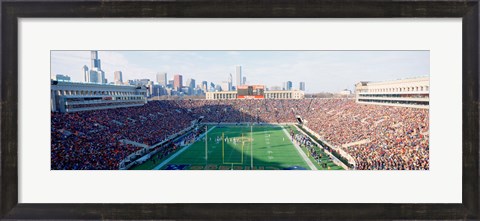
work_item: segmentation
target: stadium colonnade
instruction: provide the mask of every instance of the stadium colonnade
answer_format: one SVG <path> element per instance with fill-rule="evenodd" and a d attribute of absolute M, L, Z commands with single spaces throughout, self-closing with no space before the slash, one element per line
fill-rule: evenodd
<path fill-rule="evenodd" d="M 360 82 L 355 85 L 356 102 L 362 104 L 370 104 L 381 105 L 396 106 L 420 108 L 429 108 L 429 77 L 419 77 L 417 78 L 412 78 L 378 82 Z"/>
<path fill-rule="evenodd" d="M 264 91 L 263 95 L 260 99 L 301 99 L 305 98 L 305 96 L 304 91 L 296 90 L 278 90 L 280 91 L 274 90 L 276 91 Z M 209 100 L 215 100 L 234 99 L 238 99 L 238 96 L 237 91 L 218 91 L 214 92 L 207 92 L 206 95 L 206 99 Z"/>
<path fill-rule="evenodd" d="M 58 81 L 51 80 L 51 112 L 70 112 L 85 111 L 105 109 L 124 107 L 141 106 L 147 103 L 147 90 L 145 87 L 141 87 L 124 85 L 113 85 L 90 83 L 82 83 Z"/>

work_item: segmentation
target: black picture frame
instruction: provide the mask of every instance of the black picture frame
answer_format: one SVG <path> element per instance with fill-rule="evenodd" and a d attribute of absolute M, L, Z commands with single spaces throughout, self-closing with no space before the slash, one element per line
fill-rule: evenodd
<path fill-rule="evenodd" d="M 5 219 L 194 219 L 229 220 L 244 220 L 269 219 L 274 220 L 391 219 L 447 219 L 480 220 L 479 187 L 479 70 L 479 0 L 414 1 L 404 0 L 383 1 L 371 0 L 362 1 L 280 0 L 266 0 L 262 1 L 244 0 L 220 1 L 211 0 L 199 1 L 52 1 L 38 1 L 1 1 L 1 114 L 0 199 L 0 218 Z M 18 18 L 38 18 L 51 17 L 55 18 L 80 17 L 145 17 L 240 18 L 244 17 L 255 18 L 358 18 L 427 17 L 431 18 L 452 17 L 463 18 L 463 72 L 462 77 L 463 89 L 463 129 L 462 204 L 456 204 L 18 204 L 18 158 L 17 154 L 18 142 L 18 73 Z"/>

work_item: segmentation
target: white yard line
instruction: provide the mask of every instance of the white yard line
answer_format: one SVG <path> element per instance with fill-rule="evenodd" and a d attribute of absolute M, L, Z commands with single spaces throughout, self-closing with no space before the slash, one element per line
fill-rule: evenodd
<path fill-rule="evenodd" d="M 310 160 L 299 146 L 293 141 L 292 142 L 292 143 L 295 147 L 301 156 L 310 168 L 312 170 L 318 170 Z M 287 136 L 287 139 L 290 139 L 290 136 L 283 126 L 282 129 Z"/>
<path fill-rule="evenodd" d="M 195 142 L 193 143 L 188 145 L 183 148 L 172 155 L 161 163 L 159 164 L 154 168 L 151 170 L 158 170 L 165 165 L 182 153 L 186 150 L 192 145 L 195 143 Z M 215 127 L 215 126 L 211 128 L 207 131 L 207 133 L 214 129 Z M 201 137 L 200 137 L 201 139 L 204 135 Z"/>

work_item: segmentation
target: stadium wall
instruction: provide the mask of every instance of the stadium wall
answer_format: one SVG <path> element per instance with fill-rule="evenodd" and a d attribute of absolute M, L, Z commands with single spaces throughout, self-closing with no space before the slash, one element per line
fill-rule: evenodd
<path fill-rule="evenodd" d="M 389 81 L 377 82 L 360 82 L 355 85 L 355 98 L 357 103 L 364 104 L 384 105 L 391 106 L 422 108 L 429 109 L 429 77 L 418 77 L 416 78 L 412 78 Z"/>
<path fill-rule="evenodd" d="M 242 96 L 238 95 L 237 91 L 227 91 L 211 92 L 207 92 L 206 95 L 206 99 L 209 100 L 219 100 L 242 99 L 304 99 L 305 97 L 304 92 L 302 91 L 292 90 L 294 91 L 264 91 L 263 95 L 246 96 Z"/>
<path fill-rule="evenodd" d="M 88 83 L 67 82 L 51 81 L 51 112 L 73 112 L 95 110 L 107 109 L 123 107 L 142 106 L 147 103 L 147 89 L 143 87 L 129 86 L 111 85 Z"/>

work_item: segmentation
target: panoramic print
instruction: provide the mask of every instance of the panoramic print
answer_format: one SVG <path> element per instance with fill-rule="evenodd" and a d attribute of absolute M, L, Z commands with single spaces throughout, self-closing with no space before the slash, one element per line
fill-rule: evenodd
<path fill-rule="evenodd" d="M 429 170 L 429 51 L 95 51 L 60 51 L 51 51 L 51 170 Z"/>

